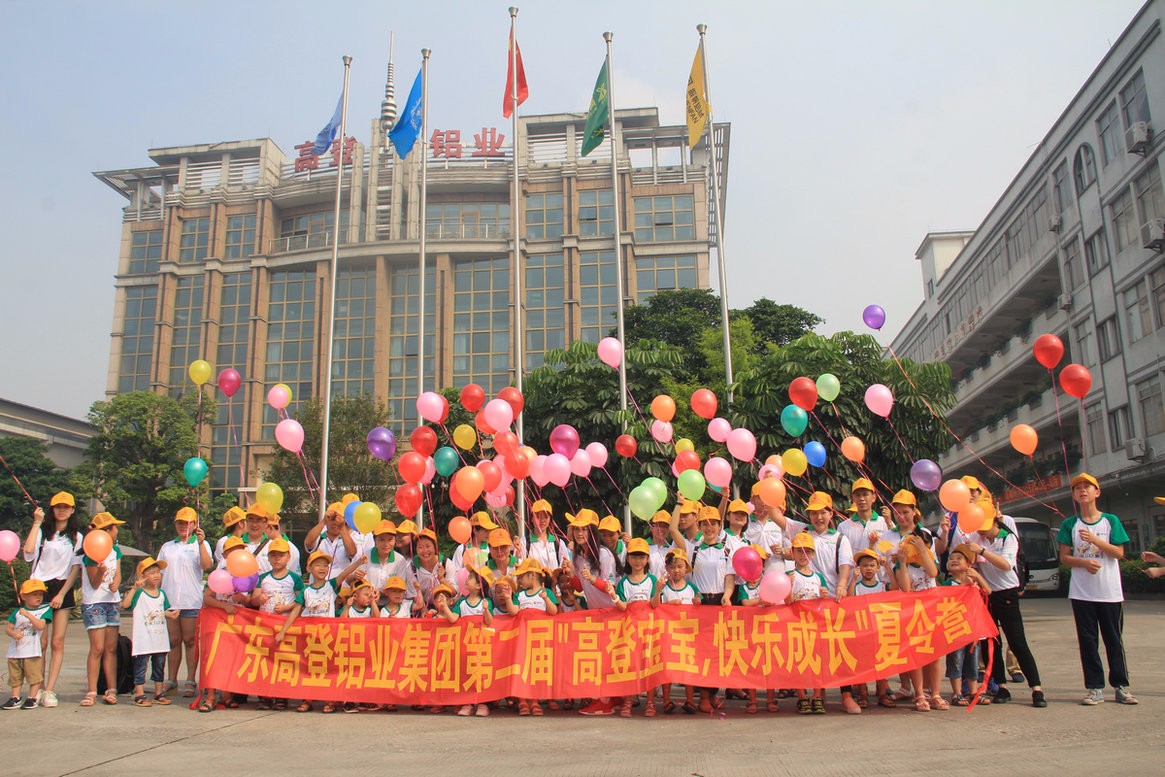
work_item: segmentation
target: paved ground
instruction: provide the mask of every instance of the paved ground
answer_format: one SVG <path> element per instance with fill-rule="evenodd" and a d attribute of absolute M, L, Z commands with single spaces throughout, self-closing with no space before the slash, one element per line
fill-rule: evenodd
<path fill-rule="evenodd" d="M 1108 772 L 1116 759 L 1143 773 L 1156 773 L 1165 741 L 1165 665 L 1158 656 L 1165 639 L 1165 601 L 1127 603 L 1125 641 L 1139 707 L 1107 703 L 1095 708 L 1080 707 L 1081 677 L 1070 610 L 1065 599 L 1036 599 L 1023 603 L 1029 639 L 1041 668 L 1050 706 L 1039 711 L 1021 702 L 966 711 L 918 713 L 905 709 L 868 711 L 860 717 L 843 715 L 834 703 L 826 716 L 799 716 L 786 710 L 776 715 L 745 715 L 733 701 L 724 717 L 678 715 L 653 719 L 587 718 L 563 711 L 537 720 L 499 712 L 486 720 L 420 713 L 333 715 L 260 712 L 240 710 L 198 714 L 180 705 L 142 709 L 132 707 L 125 696 L 117 707 L 78 708 L 83 677 L 84 633 L 77 622 L 70 629 L 59 709 L 0 712 L 0 775 L 152 775 L 185 768 L 232 777 L 295 770 L 313 775 L 454 772 L 473 775 L 679 775 L 683 777 L 770 775 L 824 776 L 993 773 L 1065 775 Z M 1012 686 L 1017 702 L 1027 701 L 1023 688 Z"/>

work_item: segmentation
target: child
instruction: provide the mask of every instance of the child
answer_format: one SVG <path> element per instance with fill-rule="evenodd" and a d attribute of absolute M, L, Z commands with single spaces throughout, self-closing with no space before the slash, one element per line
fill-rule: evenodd
<path fill-rule="evenodd" d="M 23 709 L 36 709 L 43 679 L 44 669 L 41 635 L 54 616 L 51 605 L 43 601 L 48 588 L 42 580 L 28 579 L 19 588 L 21 606 L 13 610 L 5 625 L 6 634 L 13 640 L 7 652 L 7 669 L 12 690 L 11 697 L 0 708 L 4 710 Z M 21 700 L 21 689 L 26 679 L 29 686 L 28 696 Z"/>
<path fill-rule="evenodd" d="M 151 671 L 151 678 L 154 683 L 154 699 L 169 703 L 164 694 L 165 668 L 166 658 L 170 651 L 170 641 L 167 621 L 178 618 L 179 610 L 171 608 L 168 597 L 161 588 L 163 570 L 167 568 L 167 562 L 147 557 L 137 564 L 135 583 L 122 599 L 121 608 L 132 610 L 133 618 L 132 646 L 134 681 L 134 706 L 149 707 L 152 703 L 144 692 L 147 664 Z"/>
<path fill-rule="evenodd" d="M 490 628 L 493 622 L 493 604 L 483 593 L 492 587 L 494 582 L 492 573 L 488 568 L 466 567 L 467 575 L 464 586 L 466 595 L 456 600 L 450 610 L 450 614 L 442 613 L 452 624 L 462 617 L 481 616 L 483 627 Z M 463 717 L 474 715 L 486 718 L 490 713 L 487 703 L 461 705 L 456 714 Z"/>
<path fill-rule="evenodd" d="M 767 606 L 775 603 L 764 601 L 760 595 L 760 577 L 755 581 L 742 580 L 739 588 L 742 606 Z M 756 689 L 751 688 L 746 691 L 747 699 L 745 710 L 746 714 L 755 714 L 758 710 L 756 698 Z M 768 689 L 766 693 L 767 697 L 767 711 L 771 713 L 779 712 L 779 708 L 774 689 Z M 759 545 L 751 545 L 764 562 L 769 556 L 765 548 Z"/>
<path fill-rule="evenodd" d="M 962 692 L 964 684 L 973 689 L 978 677 L 978 642 L 975 641 L 954 651 L 946 656 L 946 676 L 949 680 L 952 692 L 951 704 L 958 706 L 969 706 L 971 698 Z M 980 575 L 972 569 L 971 565 L 976 555 L 969 544 L 964 543 L 952 548 L 949 553 L 947 563 L 948 579 L 941 584 L 947 586 L 971 585 L 979 587 L 985 595 L 990 593 L 990 589 Z M 983 696 L 979 701 L 983 704 L 990 704 L 990 696 Z"/>
<path fill-rule="evenodd" d="M 397 527 L 392 521 L 382 520 L 372 530 L 374 546 L 368 554 L 366 562 L 360 566 L 356 574 L 366 580 L 376 592 L 383 591 L 389 578 L 396 577 L 406 580 L 412 576 L 411 559 L 395 550 L 396 543 Z"/>
<path fill-rule="evenodd" d="M 436 586 L 447 579 L 446 559 L 439 552 L 439 543 L 436 533 L 431 529 L 427 528 L 418 532 L 415 544 L 415 554 L 412 560 L 412 569 L 416 583 L 416 601 L 423 607 L 433 606 L 433 592 Z"/>
<path fill-rule="evenodd" d="M 251 606 L 259 608 L 261 612 L 288 616 L 275 637 L 275 644 L 281 642 L 291 621 L 296 617 L 301 609 L 300 601 L 303 589 L 302 577 L 287 569 L 291 556 L 289 542 L 281 536 L 268 541 L 266 549 L 270 571 L 261 574 L 257 585 L 251 596 Z M 261 696 L 257 710 L 286 710 L 288 701 L 282 698 L 268 699 Z"/>
<path fill-rule="evenodd" d="M 379 609 L 379 617 L 386 618 L 406 619 L 412 617 L 412 609 L 410 603 L 406 601 L 407 586 L 405 580 L 399 576 L 393 576 L 386 581 L 383 591 L 387 603 Z"/>
<path fill-rule="evenodd" d="M 615 606 L 621 611 L 625 611 L 631 602 L 651 602 L 653 607 L 658 605 L 661 592 L 658 579 L 647 571 L 650 554 L 650 547 L 645 539 L 636 537 L 630 540 L 626 546 L 626 570 L 624 576 L 620 579 L 615 588 L 616 596 Z M 654 717 L 656 713 L 654 700 L 655 688 L 648 691 L 644 717 Z M 625 697 L 620 712 L 621 717 L 631 717 L 632 697 Z"/>
<path fill-rule="evenodd" d="M 498 528 L 491 531 L 488 536 L 488 559 L 485 564 L 494 574 L 496 582 L 492 595 L 495 607 L 500 610 L 507 611 L 507 605 L 515 591 L 507 585 L 508 578 L 518 566 L 518 560 L 514 552 L 514 546 L 510 533 L 505 528 Z"/>
<path fill-rule="evenodd" d="M 121 582 L 120 560 L 123 554 L 117 543 L 118 526 L 125 524 L 106 511 L 93 516 L 89 531 L 104 531 L 110 535 L 113 545 L 105 559 L 99 563 L 94 561 L 86 554 L 82 560 L 82 615 L 89 639 L 90 648 L 87 663 L 87 691 L 79 706 L 94 706 L 97 694 L 97 680 L 99 671 L 104 674 L 107 688 L 102 700 L 109 705 L 117 704 L 116 666 L 120 619 L 119 605 L 121 598 L 118 592 Z"/>
<path fill-rule="evenodd" d="M 651 538 L 649 542 L 649 556 L 648 571 L 660 581 L 665 580 L 667 576 L 666 569 L 666 556 L 670 547 L 669 542 L 670 513 L 664 510 L 659 510 L 653 516 L 650 523 Z"/>
<path fill-rule="evenodd" d="M 224 594 L 215 593 L 207 586 L 203 593 L 203 606 L 223 610 L 228 616 L 234 614 L 240 606 L 245 607 L 249 605 L 250 597 L 247 593 L 234 591 Z M 225 558 L 235 551 L 246 547 L 242 536 L 226 536 L 222 545 L 222 562 L 219 568 L 225 568 Z M 198 706 L 198 712 L 209 713 L 216 708 L 216 690 L 211 688 L 204 688 Z M 223 693 L 222 702 L 225 707 L 231 709 L 238 708 L 239 704 L 246 701 L 246 694 Z M 161 699 L 155 699 L 155 703 L 167 705 L 171 702 L 164 695 Z"/>
<path fill-rule="evenodd" d="M 830 597 L 830 593 L 828 584 L 825 577 L 813 568 L 813 561 L 816 554 L 815 537 L 807 532 L 801 531 L 794 536 L 790 546 L 795 568 L 789 574 L 792 584 L 785 604 Z M 824 688 L 814 688 L 812 700 L 806 698 L 806 689 L 798 688 L 796 692 L 798 698 L 797 709 L 799 714 L 825 714 Z"/>
<path fill-rule="evenodd" d="M 933 550 L 933 539 L 930 533 L 917 522 L 920 516 L 913 493 L 907 490 L 899 490 L 892 499 L 891 508 L 894 513 L 902 539 L 898 546 L 894 569 L 897 588 L 904 592 L 917 592 L 935 588 L 938 571 Z M 914 694 L 914 710 L 923 712 L 949 709 L 949 704 L 941 695 L 940 663 L 936 660 L 924 667 L 908 671 Z M 927 688 L 931 692 L 928 700 Z"/>
<path fill-rule="evenodd" d="M 618 565 L 622 567 L 626 562 L 626 546 L 623 537 L 622 526 L 617 518 L 612 515 L 607 515 L 601 519 L 598 525 L 598 533 L 601 544 L 609 550 L 615 558 Z"/>
<path fill-rule="evenodd" d="M 861 596 L 882 593 L 888 590 L 888 585 L 880 580 L 882 564 L 877 552 L 869 548 L 864 548 L 853 554 L 858 573 L 851 586 L 850 595 Z M 897 705 L 889 690 L 889 680 L 880 678 L 876 683 L 876 692 L 879 706 L 893 709 Z M 868 707 L 868 687 L 864 683 L 856 686 L 858 704 L 863 709 Z"/>
<path fill-rule="evenodd" d="M 522 561 L 515 571 L 517 582 L 517 589 L 508 605 L 507 611 L 512 614 L 525 610 L 540 610 L 552 616 L 558 613 L 558 602 L 552 590 L 546 587 L 544 572 L 538 561 L 532 558 L 527 558 Z M 519 699 L 518 708 L 518 716 L 543 716 L 543 711 L 538 699 Z"/>
<path fill-rule="evenodd" d="M 550 531 L 553 508 L 546 499 L 538 499 L 531 507 L 531 522 L 532 528 L 529 538 L 524 541 L 523 552 L 524 557 L 533 557 L 546 569 L 558 569 L 566 555 L 565 544 Z"/>
<path fill-rule="evenodd" d="M 671 606 L 688 606 L 701 604 L 700 591 L 686 578 L 692 569 L 685 550 L 682 546 L 672 548 L 667 554 L 665 560 L 667 580 L 660 588 L 659 597 L 652 601 L 652 606 L 666 605 Z M 685 685 L 685 700 L 682 705 L 682 710 L 687 714 L 695 714 L 697 710 L 694 700 L 694 686 Z M 671 700 L 671 683 L 662 685 L 663 714 L 672 714 L 676 706 Z"/>
<path fill-rule="evenodd" d="M 304 540 L 304 549 L 313 552 L 320 551 L 332 558 L 332 565 L 328 575 L 329 579 L 335 579 L 350 562 L 362 554 L 363 548 L 357 544 L 354 534 L 344 519 L 345 504 L 335 501 L 327 506 L 323 519 L 309 530 Z"/>
<path fill-rule="evenodd" d="M 350 590 L 347 606 L 343 610 L 342 617 L 349 618 L 374 618 L 378 616 L 378 611 L 373 607 L 376 591 L 366 580 L 358 579 L 353 585 Z"/>

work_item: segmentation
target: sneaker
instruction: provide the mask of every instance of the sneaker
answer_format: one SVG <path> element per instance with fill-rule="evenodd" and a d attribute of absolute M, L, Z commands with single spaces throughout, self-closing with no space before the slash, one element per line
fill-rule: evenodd
<path fill-rule="evenodd" d="M 22 699 L 20 697 L 12 696 L 2 705 L 0 705 L 0 710 L 12 710 L 19 709 L 22 703 Z"/>
<path fill-rule="evenodd" d="M 1021 672 L 1012 672 L 1009 677 L 1009 681 L 1012 683 L 1022 683 L 1026 682 L 1025 675 Z"/>
<path fill-rule="evenodd" d="M 1008 689 L 1002 687 L 993 695 L 993 702 L 999 704 L 1008 703 L 1011 699 L 1011 695 Z"/>
<path fill-rule="evenodd" d="M 809 714 L 812 712 L 810 699 L 803 698 L 798 700 L 797 705 L 797 712 L 800 714 Z"/>
<path fill-rule="evenodd" d="M 1041 690 L 1032 691 L 1032 706 L 1036 708 L 1047 708 L 1047 703 L 1044 692 Z"/>
<path fill-rule="evenodd" d="M 36 709 L 39 705 L 37 699 L 34 697 L 27 697 L 19 709 L 27 710 Z"/>
<path fill-rule="evenodd" d="M 1138 701 L 1127 688 L 1117 687 L 1116 690 L 1116 701 L 1121 704 L 1131 705 L 1135 705 L 1139 703 Z"/>
<path fill-rule="evenodd" d="M 812 714 L 826 714 L 826 709 L 823 698 L 813 698 L 811 704 L 811 710 Z"/>
<path fill-rule="evenodd" d="M 580 714 L 587 716 L 603 716 L 613 714 L 614 710 L 610 701 L 603 701 L 597 699 L 590 704 L 580 710 Z"/>
<path fill-rule="evenodd" d="M 473 711 L 473 705 L 470 705 L 463 705 L 457 710 L 457 715 L 463 717 L 472 715 Z"/>
<path fill-rule="evenodd" d="M 1104 702 L 1103 689 L 1087 689 L 1086 696 L 1082 699 L 1081 704 L 1087 706 L 1093 706 L 1101 704 Z"/>
<path fill-rule="evenodd" d="M 47 708 L 54 708 L 58 706 L 59 700 L 56 693 L 51 690 L 47 690 L 42 693 L 42 698 L 40 702 L 41 706 Z"/>
<path fill-rule="evenodd" d="M 476 710 L 475 717 L 488 717 L 490 713 L 489 707 L 485 704 L 478 704 Z"/>

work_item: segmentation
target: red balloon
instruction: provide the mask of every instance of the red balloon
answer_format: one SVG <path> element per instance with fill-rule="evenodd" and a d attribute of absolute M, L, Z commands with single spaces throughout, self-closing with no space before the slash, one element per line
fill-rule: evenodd
<path fill-rule="evenodd" d="M 627 434 L 622 434 L 616 439 L 615 446 L 617 452 L 625 458 L 634 457 L 638 449 L 638 444 L 635 438 Z"/>
<path fill-rule="evenodd" d="M 474 417 L 474 424 L 479 433 L 484 434 L 493 435 L 497 433 L 497 430 L 490 425 L 485 419 L 484 410 L 479 410 Z"/>
<path fill-rule="evenodd" d="M 1036 359 L 1042 366 L 1051 369 L 1058 365 L 1064 354 L 1064 346 L 1059 337 L 1053 334 L 1044 334 L 1037 338 L 1033 345 L 1033 352 Z"/>
<path fill-rule="evenodd" d="M 1081 364 L 1069 364 L 1060 372 L 1060 384 L 1064 391 L 1074 397 L 1082 399 L 1086 396 L 1091 386 L 1092 378 L 1090 371 Z"/>
<path fill-rule="evenodd" d="M 814 381 L 806 377 L 797 377 L 790 383 L 788 393 L 793 404 L 802 409 L 808 411 L 812 411 L 818 399 L 818 393 L 816 385 Z"/>
<path fill-rule="evenodd" d="M 489 492 L 496 490 L 501 483 L 503 475 L 502 469 L 498 464 L 491 460 L 483 460 L 478 462 L 476 466 L 482 473 L 484 477 L 484 491 Z"/>
<path fill-rule="evenodd" d="M 411 451 L 402 455 L 398 462 L 398 471 L 407 483 L 416 486 L 424 476 L 426 471 L 426 463 L 427 457 L 415 451 Z"/>
<path fill-rule="evenodd" d="M 458 492 L 454 488 L 449 488 L 449 498 L 457 508 L 464 511 L 468 511 L 472 507 L 474 500 L 470 499 L 466 499 Z"/>
<path fill-rule="evenodd" d="M 498 397 L 506 402 L 511 406 L 515 418 L 519 417 L 524 407 L 524 398 L 521 392 L 515 387 L 507 387 L 499 390 Z"/>
<path fill-rule="evenodd" d="M 690 405 L 692 409 L 699 417 L 710 420 L 715 416 L 718 405 L 718 401 L 716 395 L 711 391 L 705 388 L 701 388 L 693 392 L 690 399 Z"/>
<path fill-rule="evenodd" d="M 437 448 L 438 440 L 436 433 L 433 429 L 427 426 L 419 426 L 410 434 L 410 442 L 414 451 L 425 457 L 431 456 Z"/>
<path fill-rule="evenodd" d="M 533 456 L 527 455 L 525 451 L 529 451 L 533 454 L 533 450 L 524 446 L 515 451 L 514 455 L 505 455 L 505 467 L 507 472 L 515 478 L 520 479 L 526 478 L 529 474 L 531 464 Z"/>
<path fill-rule="evenodd" d="M 493 445 L 495 450 L 508 459 L 514 456 L 518 448 L 519 444 L 517 436 L 514 432 L 508 430 L 499 433 L 494 436 Z"/>
<path fill-rule="evenodd" d="M 407 518 L 411 518 L 417 513 L 421 506 L 423 499 L 420 487 L 410 484 L 397 487 L 394 497 L 395 504 L 399 512 Z"/>
<path fill-rule="evenodd" d="M 681 473 L 685 471 L 694 469 L 699 470 L 701 466 L 699 455 L 694 450 L 685 450 L 677 453 L 675 460 L 674 466 L 677 473 Z"/>
<path fill-rule="evenodd" d="M 441 401 L 442 409 L 439 421 L 442 425 L 448 418 L 450 408 L 448 400 L 444 396 L 438 395 Z"/>
<path fill-rule="evenodd" d="M 460 401 L 463 407 L 471 413 L 475 413 L 481 408 L 484 403 L 485 396 L 483 388 L 479 384 L 472 383 L 465 386 L 460 393 Z"/>

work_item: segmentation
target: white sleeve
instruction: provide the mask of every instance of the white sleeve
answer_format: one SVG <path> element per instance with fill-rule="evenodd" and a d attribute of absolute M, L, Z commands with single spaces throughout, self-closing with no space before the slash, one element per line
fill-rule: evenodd
<path fill-rule="evenodd" d="M 837 560 L 838 566 L 847 565 L 853 566 L 854 562 L 852 546 L 849 540 L 846 536 L 839 533 L 839 537 L 837 549 Z"/>
<path fill-rule="evenodd" d="M 602 553 L 600 556 L 600 577 L 613 584 L 616 577 L 616 566 L 614 556 L 608 549 L 602 548 Z"/>
<path fill-rule="evenodd" d="M 786 537 L 789 538 L 799 533 L 808 529 L 808 524 L 791 518 L 786 518 L 786 528 L 784 531 Z"/>
<path fill-rule="evenodd" d="M 43 533 L 38 530 L 35 535 L 35 545 L 32 553 L 22 553 L 23 560 L 31 565 L 35 561 L 40 550 L 42 541 Z"/>

